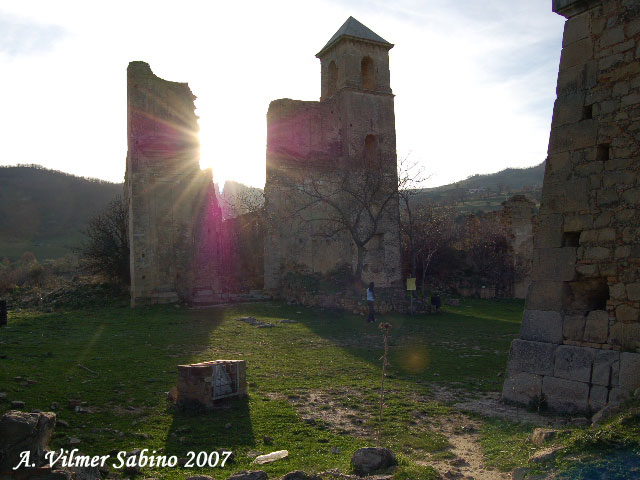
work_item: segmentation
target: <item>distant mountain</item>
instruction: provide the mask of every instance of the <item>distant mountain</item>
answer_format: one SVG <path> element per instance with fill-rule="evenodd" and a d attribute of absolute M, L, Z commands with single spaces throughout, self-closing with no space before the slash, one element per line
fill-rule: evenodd
<path fill-rule="evenodd" d="M 522 169 L 509 168 L 493 174 L 473 175 L 461 181 L 437 187 L 417 190 L 411 201 L 416 205 L 432 202 L 456 206 L 458 213 L 462 215 L 472 213 L 476 214 L 501 209 L 502 203 L 515 193 L 523 193 L 534 202 L 539 203 L 544 174 L 545 161 L 536 166 Z"/>
<path fill-rule="evenodd" d="M 471 176 L 464 180 L 450 184 L 424 190 L 431 191 L 438 191 L 449 190 L 458 188 L 473 189 L 503 190 L 508 189 L 514 191 L 518 191 L 524 189 L 538 189 L 542 186 L 545 166 L 545 162 L 533 167 L 518 169 L 520 168 L 508 168 L 496 173 L 482 175 L 478 174 Z"/>
<path fill-rule="evenodd" d="M 123 193 L 123 185 L 92 179 L 83 178 L 33 165 L 28 166 L 0 167 L 0 260 L 5 257 L 18 258 L 26 251 L 32 251 L 39 260 L 59 257 L 71 252 L 80 243 L 82 236 L 80 232 L 91 217 L 101 210 L 112 200 Z"/>

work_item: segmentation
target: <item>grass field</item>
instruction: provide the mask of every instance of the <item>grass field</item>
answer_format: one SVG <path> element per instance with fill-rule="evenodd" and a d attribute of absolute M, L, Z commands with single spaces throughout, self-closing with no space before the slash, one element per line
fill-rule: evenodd
<path fill-rule="evenodd" d="M 10 409 L 9 400 L 23 400 L 26 409 L 50 410 L 53 402 L 59 403 L 58 415 L 69 427 L 57 426 L 52 448 L 69 448 L 70 438 L 79 438 L 82 453 L 95 455 L 140 448 L 185 458 L 189 451 L 233 450 L 236 459 L 223 469 L 143 468 L 142 476 L 171 479 L 201 473 L 224 479 L 235 471 L 251 469 L 251 451 L 268 452 L 287 448 L 290 457 L 263 467 L 272 478 L 294 470 L 318 472 L 333 468 L 349 473 L 351 456 L 358 447 L 376 445 L 382 346 L 382 336 L 376 325 L 365 323 L 364 317 L 325 310 L 314 310 L 274 303 L 260 303 L 196 310 L 167 306 L 135 309 L 108 306 L 54 313 L 29 311 L 11 312 L 9 326 L 0 329 L 0 391 L 7 392 L 7 399 L 0 404 L 0 413 Z M 427 316 L 390 315 L 379 318 L 392 323 L 389 372 L 380 443 L 398 453 L 400 466 L 395 472 L 396 478 L 431 479 L 438 475 L 424 460 L 446 456 L 450 441 L 433 426 L 436 420 L 445 421 L 453 412 L 452 402 L 439 401 L 433 392 L 436 386 L 473 395 L 500 390 L 510 342 L 518 334 L 523 305 L 518 301 L 466 301 L 459 308 L 447 307 L 442 314 Z M 165 393 L 177 384 L 176 365 L 222 358 L 247 360 L 250 397 L 209 413 L 184 412 L 169 403 Z M 533 427 L 479 418 L 487 463 L 502 471 L 526 464 L 531 447 L 527 440 Z M 273 328 L 257 328 L 234 319 L 247 315 L 277 325 Z M 68 408 L 69 400 L 80 399 L 87 413 L 77 413 Z M 297 323 L 278 323 L 283 319 L 293 319 Z"/>

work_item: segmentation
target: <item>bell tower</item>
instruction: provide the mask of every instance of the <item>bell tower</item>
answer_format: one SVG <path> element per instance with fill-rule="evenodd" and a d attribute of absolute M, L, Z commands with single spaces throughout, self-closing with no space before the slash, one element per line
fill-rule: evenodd
<path fill-rule="evenodd" d="M 396 175 L 397 171 L 394 97 L 390 85 L 389 50 L 394 46 L 352 17 L 349 17 L 316 56 L 321 62 L 321 104 L 335 105 L 330 109 L 338 112 L 341 137 L 341 153 L 342 161 L 349 165 L 375 168 L 386 174 Z"/>
<path fill-rule="evenodd" d="M 358 90 L 373 93 L 381 93 L 392 94 L 390 86 L 389 61 L 388 51 L 394 46 L 372 31 L 354 18 L 350 16 L 346 21 L 316 56 L 321 62 L 321 101 L 329 99 L 338 92 L 344 90 Z"/>

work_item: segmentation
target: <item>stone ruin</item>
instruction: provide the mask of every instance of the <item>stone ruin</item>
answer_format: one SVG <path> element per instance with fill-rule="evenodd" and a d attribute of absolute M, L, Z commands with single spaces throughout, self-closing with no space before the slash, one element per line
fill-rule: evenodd
<path fill-rule="evenodd" d="M 131 279 L 131 306 L 184 301 L 200 301 L 213 300 L 214 294 L 220 292 L 221 262 L 223 249 L 222 218 L 214 188 L 211 170 L 201 171 L 199 163 L 198 117 L 194 113 L 194 96 L 186 83 L 169 82 L 154 75 L 146 62 L 130 62 L 127 72 L 127 114 L 128 148 L 125 182 L 125 194 L 129 208 L 130 269 Z"/>
<path fill-rule="evenodd" d="M 317 55 L 321 63 L 321 101 L 276 100 L 270 103 L 267 115 L 268 128 L 266 162 L 265 208 L 268 221 L 265 238 L 264 287 L 270 293 L 280 297 L 285 288 L 301 288 L 295 281 L 285 285 L 288 273 L 324 275 L 341 268 L 355 272 L 357 254 L 355 244 L 346 232 L 327 236 L 320 219 L 329 215 L 327 205 L 314 205 L 306 219 L 289 214 L 306 201 L 295 189 L 305 189 L 315 176 L 327 175 L 321 182 L 340 182 L 337 172 L 332 178 L 332 172 L 341 171 L 349 166 L 379 165 L 392 184 L 397 185 L 397 170 L 394 98 L 390 85 L 389 59 L 388 51 L 394 46 L 350 16 Z M 365 282 L 374 281 L 377 287 L 399 286 L 401 282 L 400 238 L 398 220 L 398 201 L 389 205 L 374 238 L 367 244 L 362 277 Z M 339 201 L 347 196 L 342 192 L 337 195 Z"/>
<path fill-rule="evenodd" d="M 640 3 L 628 0 L 553 0 L 553 10 L 566 17 L 557 88 L 539 218 L 534 236 L 532 283 L 529 290 L 519 339 L 512 342 L 502 396 L 506 400 L 521 403 L 538 402 L 560 411 L 593 411 L 621 402 L 640 386 L 640 231 L 638 171 L 640 167 Z"/>
<path fill-rule="evenodd" d="M 240 398 L 248 395 L 248 386 L 246 378 L 246 362 L 242 360 L 216 360 L 192 364 L 178 366 L 177 404 L 188 407 L 193 406 L 212 408 L 221 400 L 229 398 Z"/>
<path fill-rule="evenodd" d="M 513 261 L 514 273 L 512 292 L 513 298 L 525 299 L 531 280 L 531 272 L 533 253 L 533 228 L 536 211 L 535 203 L 524 195 L 518 194 L 511 197 L 503 203 L 502 220 L 505 226 L 509 247 Z"/>

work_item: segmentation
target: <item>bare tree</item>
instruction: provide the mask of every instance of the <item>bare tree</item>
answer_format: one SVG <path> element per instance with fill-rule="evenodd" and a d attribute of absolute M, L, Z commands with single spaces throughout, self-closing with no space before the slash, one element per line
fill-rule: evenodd
<path fill-rule="evenodd" d="M 435 255 L 444 247 L 450 244 L 457 236 L 455 221 L 455 208 L 448 206 L 441 206 L 430 202 L 422 205 L 414 209 L 414 232 L 416 248 L 416 256 L 421 268 L 422 280 L 422 293 L 425 293 L 426 276 L 430 265 Z"/>
<path fill-rule="evenodd" d="M 291 216 L 300 220 L 303 225 L 313 224 L 315 235 L 331 238 L 343 234 L 347 234 L 355 246 L 357 253 L 357 261 L 354 275 L 356 282 L 361 283 L 364 260 L 369 242 L 379 233 L 383 233 L 382 226 L 387 221 L 394 223 L 398 213 L 398 182 L 396 169 L 384 165 L 378 160 L 372 159 L 359 165 L 337 165 L 313 167 L 304 172 L 304 178 L 284 178 L 280 180 L 290 198 L 285 203 L 292 205 Z"/>
<path fill-rule="evenodd" d="M 423 170 L 417 163 L 410 161 L 408 157 L 401 159 L 398 165 L 398 195 L 400 203 L 400 212 L 399 219 L 402 238 L 409 252 L 410 260 L 410 277 L 416 278 L 418 258 L 417 233 L 416 217 L 415 213 L 416 205 L 416 197 L 419 192 L 419 187 L 429 176 L 424 175 Z"/>
<path fill-rule="evenodd" d="M 103 211 L 92 218 L 83 232 L 85 239 L 79 250 L 82 267 L 90 273 L 101 274 L 118 283 L 128 285 L 130 281 L 128 226 L 128 207 L 123 198 L 119 197 L 109 203 Z"/>

